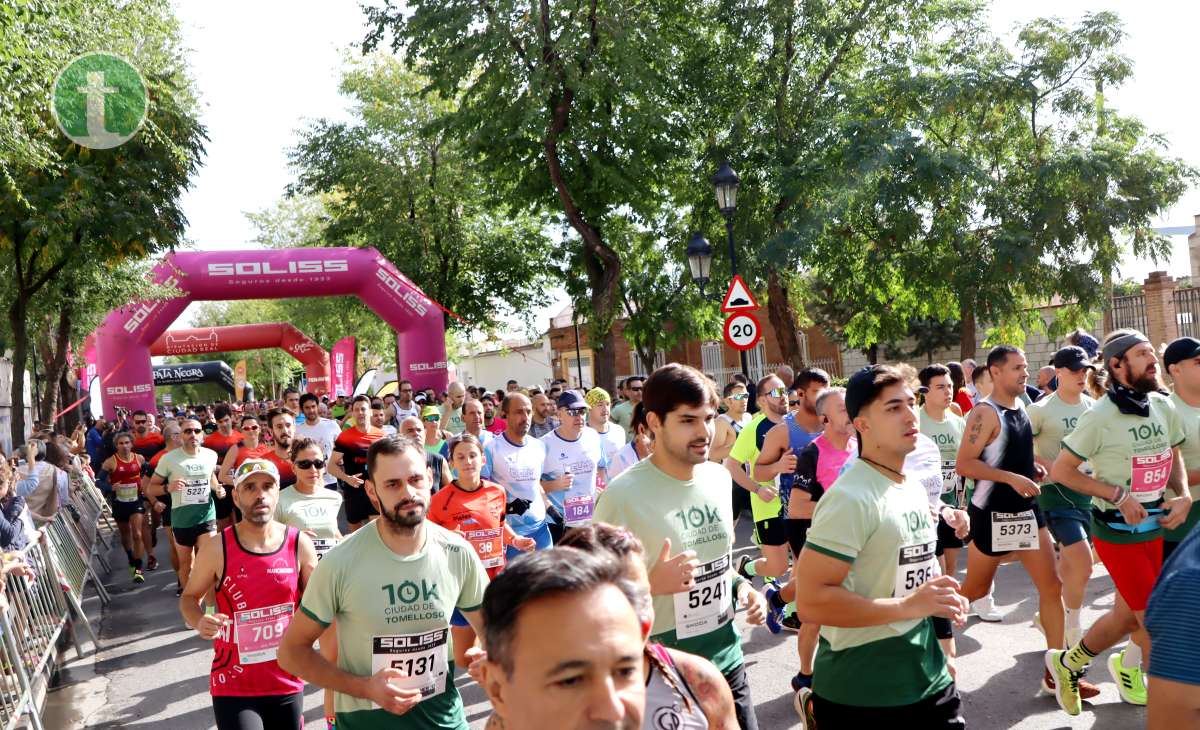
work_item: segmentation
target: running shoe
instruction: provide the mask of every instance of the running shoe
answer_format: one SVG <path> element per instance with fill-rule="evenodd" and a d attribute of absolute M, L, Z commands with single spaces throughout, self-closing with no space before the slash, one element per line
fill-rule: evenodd
<path fill-rule="evenodd" d="M 776 608 L 772 601 L 778 596 L 780 589 L 779 585 L 776 581 L 770 580 L 764 590 L 764 594 L 767 600 L 767 605 L 766 618 L 765 622 L 767 627 L 772 634 L 777 634 L 781 633 L 783 629 L 784 611 L 782 608 Z M 739 573 L 742 572 L 739 565 Z"/>
<path fill-rule="evenodd" d="M 743 554 L 737 558 L 736 569 L 737 573 L 746 579 L 752 582 L 754 577 L 747 572 L 746 567 L 754 561 L 750 556 Z"/>
<path fill-rule="evenodd" d="M 970 604 L 970 613 L 975 614 L 981 621 L 990 622 L 1000 622 L 1004 616 L 995 608 L 993 595 L 989 593 L 988 595 Z"/>
<path fill-rule="evenodd" d="M 794 695 L 793 705 L 800 719 L 799 730 L 816 730 L 817 725 L 813 712 L 813 694 L 811 688 L 805 687 L 796 691 Z"/>
<path fill-rule="evenodd" d="M 1052 649 L 1045 652 L 1044 657 L 1045 668 L 1051 676 L 1055 697 L 1061 709 L 1070 715 L 1075 716 L 1080 714 L 1082 707 L 1079 683 L 1082 673 L 1073 670 L 1063 665 L 1062 658 L 1066 654 L 1065 650 Z"/>
<path fill-rule="evenodd" d="M 1147 691 L 1143 674 L 1140 667 L 1128 668 L 1124 667 L 1122 662 L 1125 650 L 1111 654 L 1108 658 L 1107 663 L 1109 672 L 1117 686 L 1122 701 L 1130 704 L 1144 706 L 1147 702 Z"/>
<path fill-rule="evenodd" d="M 1082 672 L 1079 681 L 1079 693 L 1081 700 L 1092 700 L 1100 694 L 1100 688 L 1096 685 L 1083 678 Z M 1041 689 L 1044 693 L 1052 695 L 1055 694 L 1055 684 L 1053 676 L 1046 670 L 1043 677 Z"/>
<path fill-rule="evenodd" d="M 796 614 L 794 612 L 786 615 L 781 622 L 782 627 L 790 631 L 797 632 L 800 630 L 802 623 Z"/>
<path fill-rule="evenodd" d="M 158 566 L 158 561 L 156 557 L 152 554 L 147 556 L 147 570 L 151 571 L 155 571 Z"/>
<path fill-rule="evenodd" d="M 145 579 L 142 569 L 134 568 L 132 570 L 132 579 L 135 584 L 139 584 L 144 583 Z"/>

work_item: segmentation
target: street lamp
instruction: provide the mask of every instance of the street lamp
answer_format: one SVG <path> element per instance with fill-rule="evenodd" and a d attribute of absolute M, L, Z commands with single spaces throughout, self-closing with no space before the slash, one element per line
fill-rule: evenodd
<path fill-rule="evenodd" d="M 697 285 L 703 297 L 705 294 L 705 289 L 710 279 L 710 273 L 712 257 L 712 249 L 708 241 L 697 230 L 692 236 L 688 243 L 686 253 L 692 279 Z"/>
<path fill-rule="evenodd" d="M 713 181 L 715 187 L 718 207 L 720 211 L 726 218 L 730 218 L 736 209 L 736 197 L 740 179 L 727 162 L 724 162 L 714 176 Z"/>

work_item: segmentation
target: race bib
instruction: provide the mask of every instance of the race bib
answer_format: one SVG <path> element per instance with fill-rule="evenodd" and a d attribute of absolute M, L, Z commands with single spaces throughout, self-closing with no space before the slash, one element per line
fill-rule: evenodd
<path fill-rule="evenodd" d="M 898 565 L 895 577 L 894 592 L 893 597 L 901 598 L 909 595 L 916 591 L 920 586 L 937 575 L 939 570 L 936 555 L 936 542 L 930 542 L 921 544 L 902 546 L 899 551 Z"/>
<path fill-rule="evenodd" d="M 294 609 L 293 604 L 280 604 L 268 607 L 234 612 L 234 634 L 239 654 L 239 663 L 243 665 L 260 663 L 275 660 L 280 640 L 292 617 Z"/>
<path fill-rule="evenodd" d="M 1132 456 L 1132 470 L 1131 489 L 1133 497 L 1140 503 L 1152 503 L 1161 499 L 1170 476 L 1172 465 L 1172 453 L 1169 449 L 1154 455 Z"/>
<path fill-rule="evenodd" d="M 1002 552 L 1038 549 L 1038 525 L 1032 509 L 1017 513 L 991 512 L 991 552 Z"/>
<path fill-rule="evenodd" d="M 594 504 L 594 497 L 588 493 L 583 495 L 567 496 L 564 501 L 565 512 L 564 517 L 565 524 L 569 527 L 587 524 L 591 521 Z"/>
<path fill-rule="evenodd" d="M 392 680 L 392 684 L 400 688 L 421 691 L 422 701 L 438 695 L 445 691 L 448 668 L 447 651 L 448 629 L 438 629 L 422 633 L 372 637 L 372 674 L 387 668 L 399 669 L 405 676 Z"/>
<path fill-rule="evenodd" d="M 466 531 L 465 536 L 478 554 L 485 569 L 500 567 L 504 564 L 504 548 L 502 536 L 502 527 L 487 529 Z"/>
<path fill-rule="evenodd" d="M 316 551 L 318 560 L 320 560 L 338 543 L 338 539 L 328 538 L 314 538 L 312 541 Z"/>
<path fill-rule="evenodd" d="M 673 599 L 677 638 L 684 639 L 703 635 L 714 631 L 732 620 L 731 582 L 728 575 L 731 562 L 731 557 L 727 554 L 722 557 L 698 567 L 694 575 L 695 584 L 690 590 L 674 594 Z"/>
<path fill-rule="evenodd" d="M 113 486 L 116 501 L 128 503 L 137 501 L 139 497 L 138 488 L 137 484 L 118 484 Z"/>
<path fill-rule="evenodd" d="M 181 494 L 181 505 L 202 505 L 208 503 L 211 490 L 209 481 L 206 477 L 205 479 L 191 479 L 185 480 L 185 484 Z"/>
<path fill-rule="evenodd" d="M 956 461 L 952 460 L 950 461 L 942 461 L 941 467 L 942 479 L 942 495 L 949 494 L 956 492 L 958 477 L 956 470 Z"/>

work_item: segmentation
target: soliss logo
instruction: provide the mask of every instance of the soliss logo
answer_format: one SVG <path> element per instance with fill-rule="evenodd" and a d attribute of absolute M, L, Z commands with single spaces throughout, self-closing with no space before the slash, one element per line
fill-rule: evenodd
<path fill-rule="evenodd" d="M 290 261 L 282 265 L 274 265 L 271 261 L 249 262 L 211 263 L 207 267 L 207 273 L 211 276 L 250 276 L 319 273 L 335 273 L 348 271 L 349 265 L 348 260 L 303 260 L 299 261 Z"/>
<path fill-rule="evenodd" d="M 391 290 L 419 315 L 424 316 L 427 311 L 425 303 L 420 296 L 409 287 L 394 277 L 383 268 L 378 268 L 375 275 L 387 288 Z"/>
<path fill-rule="evenodd" d="M 426 363 L 422 362 L 410 363 L 408 367 L 410 371 L 418 372 L 419 371 L 424 371 L 443 370 L 447 368 L 447 363 L 443 361 Z"/>
<path fill-rule="evenodd" d="M 153 392 L 153 386 L 149 384 L 138 384 L 131 386 L 110 386 L 105 389 L 106 395 L 131 395 L 141 393 Z"/>
<path fill-rule="evenodd" d="M 135 331 L 144 321 L 150 317 L 163 302 L 165 300 L 155 300 L 157 301 L 143 303 L 136 308 L 131 316 L 123 325 L 124 330 L 131 333 Z M 165 286 L 172 287 L 179 283 L 179 279 L 173 275 L 169 275 L 162 283 Z"/>

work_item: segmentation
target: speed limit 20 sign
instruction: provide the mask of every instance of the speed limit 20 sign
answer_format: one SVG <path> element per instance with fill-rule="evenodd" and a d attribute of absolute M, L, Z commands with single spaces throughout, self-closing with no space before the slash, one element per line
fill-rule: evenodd
<path fill-rule="evenodd" d="M 731 347 L 738 350 L 749 350 L 754 348 L 761 339 L 761 327 L 759 321 L 750 313 L 736 313 L 726 318 L 724 326 L 724 340 Z"/>

